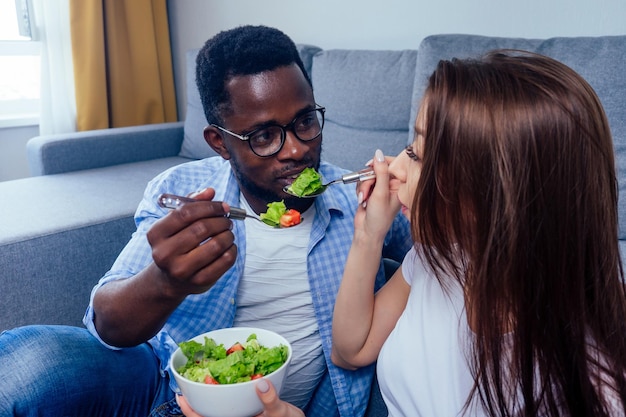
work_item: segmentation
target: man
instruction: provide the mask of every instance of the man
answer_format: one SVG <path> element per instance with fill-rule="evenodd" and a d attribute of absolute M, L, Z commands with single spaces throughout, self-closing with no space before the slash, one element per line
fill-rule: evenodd
<path fill-rule="evenodd" d="M 196 77 L 208 125 L 203 132 L 206 142 L 221 156 L 192 162 L 169 169 L 150 182 L 136 213 L 137 230 L 110 270 L 94 288 L 84 322 L 93 337 L 72 328 L 62 339 L 58 329 L 37 328 L 40 339 L 59 346 L 56 355 L 67 355 L 68 346 L 77 350 L 75 359 L 62 364 L 67 375 L 43 380 L 42 384 L 70 384 L 68 390 L 82 393 L 65 400 L 66 391 L 36 390 L 38 396 L 60 397 L 72 407 L 55 404 L 49 415 L 169 415 L 179 413 L 174 396 L 177 387 L 166 371 L 168 360 L 179 342 L 213 329 L 234 326 L 254 326 L 272 329 L 288 338 L 295 354 L 280 398 L 304 410 L 308 416 L 360 416 L 366 408 L 373 368 L 346 372 L 330 362 L 332 309 L 351 241 L 357 198 L 352 187 L 333 187 L 314 200 L 291 197 L 282 191 L 305 167 L 314 167 L 326 178 L 338 178 L 346 171 L 320 161 L 324 109 L 315 102 L 311 83 L 293 42 L 285 34 L 272 28 L 247 26 L 220 33 L 207 42 L 198 55 Z M 268 203 L 279 201 L 303 214 L 303 223 L 292 228 L 274 229 L 253 219 L 233 222 L 225 216 L 231 206 L 243 207 L 250 213 L 265 213 Z M 385 254 L 400 261 L 411 245 L 408 224 L 399 216 L 385 246 Z M 192 195 L 198 200 L 170 212 L 157 204 L 160 193 Z M 7 336 L 23 342 L 29 338 L 18 331 Z M 29 370 L 29 378 L 36 380 L 37 371 Z M 382 265 L 378 284 L 385 280 Z M 62 366 L 52 360 L 53 372 Z"/>

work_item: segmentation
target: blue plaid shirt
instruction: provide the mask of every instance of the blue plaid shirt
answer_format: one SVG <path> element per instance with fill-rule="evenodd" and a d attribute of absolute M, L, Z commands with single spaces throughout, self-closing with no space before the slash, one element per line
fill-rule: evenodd
<path fill-rule="evenodd" d="M 308 416 L 328 417 L 332 416 L 351 417 L 363 415 L 366 409 L 374 367 L 370 366 L 354 371 L 337 368 L 330 360 L 333 307 L 353 235 L 353 218 L 357 203 L 354 187 L 339 186 L 331 188 L 315 200 L 316 216 L 313 222 L 308 250 L 308 265 L 310 289 L 327 366 L 327 370 L 305 411 Z M 215 188 L 215 201 L 224 201 L 233 206 L 239 206 L 240 190 L 228 162 L 219 156 L 182 164 L 165 171 L 149 183 L 135 215 L 137 230 L 110 270 L 93 289 L 92 296 L 98 288 L 111 281 L 122 279 L 135 275 L 152 262 L 151 250 L 145 235 L 153 224 L 168 211 L 158 206 L 157 197 L 164 192 L 185 195 L 209 187 Z M 244 269 L 246 246 L 244 222 L 233 221 L 233 231 L 239 251 L 235 264 L 224 274 L 210 290 L 202 294 L 189 295 L 172 314 L 161 331 L 148 342 L 160 360 L 162 376 L 166 373 L 169 358 L 176 349 L 178 343 L 210 330 L 232 326 L 237 306 L 237 288 Z M 384 256 L 401 261 L 411 245 L 409 226 L 405 218 L 399 214 L 386 238 Z M 338 178 L 347 171 L 326 163 L 321 163 L 320 172 L 325 179 Z M 93 311 L 91 301 L 83 321 L 90 332 L 100 339 L 93 324 Z M 377 276 L 377 289 L 385 282 L 382 263 Z"/>

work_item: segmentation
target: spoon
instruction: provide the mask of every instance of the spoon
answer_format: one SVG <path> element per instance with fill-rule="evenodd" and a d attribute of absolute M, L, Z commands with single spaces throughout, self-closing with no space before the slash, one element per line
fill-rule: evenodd
<path fill-rule="evenodd" d="M 324 192 L 330 185 L 340 183 L 346 184 L 351 183 L 373 179 L 375 178 L 375 174 L 373 168 L 367 168 L 362 170 L 346 174 L 339 178 L 322 185 L 319 189 L 312 193 L 311 194 L 303 195 L 302 196 L 295 193 L 290 190 L 290 186 L 286 186 L 282 189 L 285 193 L 301 198 L 312 198 L 318 196 Z"/>
<path fill-rule="evenodd" d="M 164 208 L 175 209 L 187 203 L 193 202 L 200 201 L 189 197 L 185 197 L 172 194 L 161 194 L 158 198 L 158 205 Z M 251 218 L 262 222 L 262 220 L 255 216 L 248 214 L 245 209 L 231 206 L 230 211 L 223 216 L 234 220 L 243 220 L 246 218 Z"/>

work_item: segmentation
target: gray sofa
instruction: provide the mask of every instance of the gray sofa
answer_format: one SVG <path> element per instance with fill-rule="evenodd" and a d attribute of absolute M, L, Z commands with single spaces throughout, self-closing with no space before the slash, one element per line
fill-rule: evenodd
<path fill-rule="evenodd" d="M 187 60 L 187 116 L 184 122 L 37 137 L 28 142 L 27 151 L 33 177 L 0 183 L 1 207 L 0 214 L 0 331 L 20 325 L 36 323 L 80 325 L 92 286 L 108 269 L 134 230 L 133 215 L 146 183 L 157 173 L 175 164 L 212 155 L 212 151 L 202 140 L 202 132 L 205 122 L 194 83 L 194 59 L 196 51 L 190 51 Z M 619 172 L 620 191 L 623 196 L 626 180 L 626 36 L 588 38 L 516 39 L 460 35 L 438 35 L 425 38 L 416 49 L 399 51 L 326 50 L 306 45 L 299 46 L 305 65 L 310 69 L 317 102 L 327 108 L 323 150 L 324 158 L 348 169 L 360 169 L 379 147 L 387 154 L 396 155 L 412 140 L 413 121 L 425 81 L 439 59 L 471 56 L 493 48 L 517 48 L 540 52 L 557 58 L 581 73 L 597 91 L 606 109 L 614 136 Z M 619 199 L 620 239 L 626 239 L 626 199 Z"/>

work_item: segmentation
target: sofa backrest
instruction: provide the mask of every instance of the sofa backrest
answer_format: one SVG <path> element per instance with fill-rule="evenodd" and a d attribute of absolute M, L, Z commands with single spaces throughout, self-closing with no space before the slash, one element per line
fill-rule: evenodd
<path fill-rule="evenodd" d="M 362 169 L 367 161 L 372 158 L 376 149 L 380 148 L 387 155 L 397 155 L 408 143 L 408 134 L 411 106 L 411 91 L 415 74 L 416 50 L 389 51 L 361 50 L 326 50 L 313 55 L 312 76 L 316 101 L 327 108 L 323 137 L 323 159 L 342 167 L 352 170 Z"/>
<path fill-rule="evenodd" d="M 414 89 L 412 99 L 411 122 L 412 126 L 428 78 L 441 59 L 461 58 L 478 56 L 489 50 L 504 48 L 520 49 L 539 53 L 554 58 L 571 67 L 590 83 L 601 100 L 608 118 L 614 141 L 620 195 L 619 208 L 619 240 L 626 240 L 626 36 L 578 37 L 557 37 L 543 40 L 539 39 L 506 38 L 451 34 L 429 36 L 424 39 L 419 46 Z"/>
<path fill-rule="evenodd" d="M 317 103 L 327 108 L 323 139 L 323 158 L 342 167 L 353 170 L 362 168 L 364 163 L 372 157 L 375 149 L 379 148 L 389 155 L 396 155 L 411 141 L 415 116 L 428 78 L 440 59 L 475 57 L 489 50 L 504 48 L 519 49 L 540 53 L 554 58 L 568 65 L 584 77 L 596 91 L 605 109 L 614 139 L 620 194 L 619 209 L 619 236 L 626 246 L 626 36 L 578 37 L 559 37 L 547 39 L 528 39 L 456 34 L 444 34 L 425 37 L 417 50 L 392 51 L 356 50 L 325 50 L 309 45 L 297 45 L 312 80 Z M 215 155 L 201 135 L 206 124 L 195 82 L 195 59 L 198 49 L 187 52 L 187 113 L 184 129 L 185 134 L 180 156 L 197 159 Z"/>
<path fill-rule="evenodd" d="M 309 45 L 297 45 L 304 63 L 311 77 L 317 103 L 327 108 L 323 136 L 323 159 L 347 169 L 355 170 L 363 168 L 365 163 L 372 158 L 376 149 L 381 148 L 386 154 L 396 155 L 406 146 L 409 135 L 409 123 L 411 108 L 411 94 L 415 72 L 416 50 L 394 51 L 333 50 L 324 51 L 317 47 Z M 187 111 L 184 129 L 184 139 L 179 156 L 197 159 L 216 155 L 201 136 L 206 123 L 195 81 L 195 59 L 198 49 L 187 52 Z"/>

